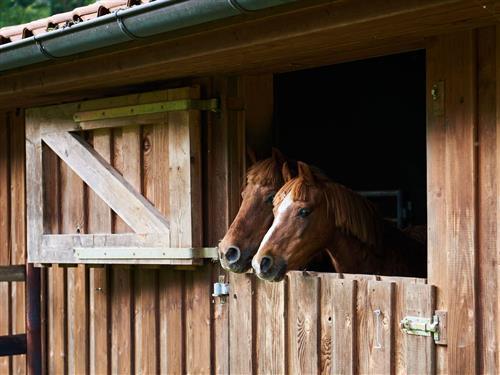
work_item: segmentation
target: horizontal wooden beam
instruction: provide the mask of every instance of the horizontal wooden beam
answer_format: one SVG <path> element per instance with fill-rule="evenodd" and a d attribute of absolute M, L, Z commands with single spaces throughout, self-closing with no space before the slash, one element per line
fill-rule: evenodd
<path fill-rule="evenodd" d="M 219 108 L 219 104 L 217 99 L 209 99 L 205 100 L 199 99 L 182 99 L 176 100 L 158 102 L 143 104 L 125 106 L 78 112 L 74 114 L 73 119 L 76 122 L 103 120 L 122 118 L 127 118 L 140 115 L 163 113 L 168 112 L 192 110 L 202 110 L 217 111 Z"/>
<path fill-rule="evenodd" d="M 203 258 L 211 258 L 215 250 L 207 251 L 195 248 L 192 252 L 194 257 L 190 258 L 185 257 L 176 259 L 162 256 L 158 258 L 149 256 L 139 257 L 105 257 L 99 258 L 81 257 L 78 253 L 85 249 L 85 251 L 97 251 L 107 249 L 114 251 L 118 249 L 123 249 L 124 253 L 129 252 L 135 248 L 139 251 L 143 252 L 148 249 L 155 249 L 151 251 L 158 251 L 158 249 L 170 249 L 170 236 L 167 234 L 93 234 L 71 235 L 43 235 L 42 238 L 41 250 L 39 258 L 33 261 L 39 264 L 76 264 L 80 263 L 91 264 L 134 264 L 138 265 L 143 264 L 147 265 L 151 264 L 162 265 L 199 265 L 203 264 Z"/>
<path fill-rule="evenodd" d="M 80 137 L 66 132 L 57 132 L 43 135 L 42 140 L 117 214 L 137 233 L 169 233 L 169 225 L 167 220 L 147 199 L 134 189 L 132 185 L 128 183 L 118 171 L 114 168 Z"/>
<path fill-rule="evenodd" d="M 16 334 L 18 335 L 0 336 L 0 356 L 8 356 L 26 354 L 27 350 L 26 335 L 24 334 Z"/>
<path fill-rule="evenodd" d="M 210 259 L 218 259 L 217 248 L 213 247 L 207 248 L 181 248 L 159 247 L 107 247 L 74 247 L 75 255 L 80 259 L 92 260 L 121 259 L 169 259 L 173 260 L 188 259 L 188 260 L 209 258 Z"/>
<path fill-rule="evenodd" d="M 0 266 L 0 282 L 21 282 L 25 281 L 26 277 L 25 270 L 25 265 L 12 265 L 8 266 Z"/>

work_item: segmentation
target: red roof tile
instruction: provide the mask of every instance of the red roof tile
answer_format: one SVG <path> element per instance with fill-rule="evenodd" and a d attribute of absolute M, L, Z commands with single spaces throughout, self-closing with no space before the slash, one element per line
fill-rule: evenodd
<path fill-rule="evenodd" d="M 83 22 L 122 9 L 150 2 L 150 0 L 100 0 L 87 6 L 80 7 L 68 12 L 58 14 L 42 19 L 37 20 L 24 24 L 0 28 L 0 44 L 5 44 L 35 35 L 39 35 L 58 28 L 69 26 L 74 23 Z"/>

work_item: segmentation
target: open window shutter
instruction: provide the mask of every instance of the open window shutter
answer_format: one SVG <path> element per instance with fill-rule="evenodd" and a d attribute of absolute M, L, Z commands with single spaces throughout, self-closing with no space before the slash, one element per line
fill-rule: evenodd
<path fill-rule="evenodd" d="M 198 264 L 208 252 L 201 247 L 201 177 L 200 110 L 214 108 L 215 101 L 199 100 L 199 87 L 187 87 L 27 110 L 26 128 L 28 224 L 28 243 L 29 261 L 39 263 L 113 263 Z"/>

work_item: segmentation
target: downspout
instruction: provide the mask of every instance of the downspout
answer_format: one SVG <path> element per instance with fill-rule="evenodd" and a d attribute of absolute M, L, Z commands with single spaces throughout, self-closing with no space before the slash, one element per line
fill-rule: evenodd
<path fill-rule="evenodd" d="M 143 39 L 151 36 L 223 19 L 284 4 L 291 3 L 298 0 L 158 0 L 152 2 L 121 10 L 64 28 L 44 33 L 38 36 L 34 36 L 0 46 L 0 72 L 33 64 L 64 57 L 137 39 Z"/>

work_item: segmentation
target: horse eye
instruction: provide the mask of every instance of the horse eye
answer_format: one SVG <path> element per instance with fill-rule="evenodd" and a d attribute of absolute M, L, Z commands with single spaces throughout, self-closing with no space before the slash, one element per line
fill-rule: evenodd
<path fill-rule="evenodd" d="M 302 208 L 300 209 L 299 210 L 298 215 L 303 218 L 304 218 L 310 215 L 311 211 L 310 209 L 306 208 Z"/>
<path fill-rule="evenodd" d="M 276 193 L 272 192 L 274 193 L 271 193 L 267 196 L 266 196 L 265 200 L 264 200 L 266 204 L 273 205 L 273 201 Z"/>

